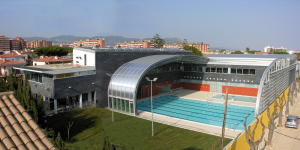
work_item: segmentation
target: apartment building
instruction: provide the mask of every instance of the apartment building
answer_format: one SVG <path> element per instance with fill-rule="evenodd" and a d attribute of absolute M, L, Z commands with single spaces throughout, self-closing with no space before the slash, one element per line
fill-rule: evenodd
<path fill-rule="evenodd" d="M 52 46 L 52 41 L 38 40 L 36 41 L 26 41 L 26 47 L 28 48 L 32 48 L 43 47 Z"/>
<path fill-rule="evenodd" d="M 282 48 L 284 47 L 278 48 L 276 48 L 268 46 L 264 48 L 264 52 L 287 52 L 287 48 Z"/>
<path fill-rule="evenodd" d="M 105 40 L 104 38 L 101 38 L 97 39 L 93 39 L 95 40 L 88 39 L 86 40 L 74 41 L 72 45 L 74 45 L 71 47 L 82 47 L 80 46 L 85 47 L 92 47 L 96 46 L 103 47 L 105 46 Z"/>
<path fill-rule="evenodd" d="M 4 54 L 9 54 L 10 52 L 10 42 L 9 38 L 4 36 L 0 35 L 0 51 L 3 51 Z"/>
<path fill-rule="evenodd" d="M 20 37 L 16 37 L 15 39 L 10 39 L 10 50 L 18 50 L 19 42 L 21 42 L 22 48 L 23 49 L 27 48 L 26 47 L 26 42 L 24 41 L 25 40 Z"/>
<path fill-rule="evenodd" d="M 154 48 L 154 43 L 149 40 L 145 41 L 141 40 L 142 41 L 133 41 L 129 42 L 125 41 L 124 43 L 118 43 L 114 46 L 118 47 L 127 48 L 125 47 L 132 48 Z"/>
<path fill-rule="evenodd" d="M 202 42 L 200 43 L 188 43 L 188 46 L 191 46 L 197 48 L 199 51 L 204 52 L 208 52 L 209 46 L 209 44 L 203 44 Z M 173 48 L 180 49 L 182 48 L 182 44 L 178 44 L 180 43 L 176 44 L 164 44 L 164 48 Z"/>

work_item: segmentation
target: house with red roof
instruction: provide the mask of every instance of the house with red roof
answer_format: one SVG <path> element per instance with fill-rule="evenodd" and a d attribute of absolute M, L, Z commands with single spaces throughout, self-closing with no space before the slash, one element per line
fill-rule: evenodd
<path fill-rule="evenodd" d="M 16 61 L 21 62 L 25 62 L 25 58 L 26 56 L 15 54 L 2 54 L 4 55 L 0 55 L 0 59 L 3 59 Z"/>
<path fill-rule="evenodd" d="M 13 71 L 17 73 L 23 73 L 23 71 L 13 69 L 13 67 L 24 67 L 26 64 L 26 62 L 14 61 L 15 60 L 3 59 L 0 58 L 0 75 L 1 77 L 6 75 L 4 74 L 7 73 L 7 75 L 9 70 Z"/>
<path fill-rule="evenodd" d="M 69 64 L 73 62 L 73 59 L 71 58 L 64 58 L 56 56 L 49 56 L 51 57 L 40 58 L 42 59 L 37 59 L 33 60 L 33 66 L 45 65 L 54 64 Z"/>

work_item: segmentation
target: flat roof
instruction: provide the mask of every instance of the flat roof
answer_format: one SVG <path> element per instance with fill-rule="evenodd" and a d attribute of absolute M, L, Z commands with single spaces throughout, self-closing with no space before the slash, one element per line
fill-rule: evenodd
<path fill-rule="evenodd" d="M 285 58 L 294 59 L 298 56 L 295 55 L 281 54 L 208 54 L 202 57 L 219 57 L 236 58 Z"/>
<path fill-rule="evenodd" d="M 14 67 L 12 68 L 26 71 L 42 73 L 49 74 L 60 74 L 76 72 L 85 71 L 90 71 L 95 70 L 95 66 L 82 66 L 64 65 L 42 65 L 40 66 L 32 66 L 18 67 Z"/>
<path fill-rule="evenodd" d="M 167 48 L 127 48 L 111 47 L 76 47 L 73 49 L 83 49 L 97 51 L 116 51 L 120 52 L 125 51 L 174 51 L 179 52 L 177 51 L 184 52 L 190 52 L 192 51 L 188 51 L 183 49 Z"/>

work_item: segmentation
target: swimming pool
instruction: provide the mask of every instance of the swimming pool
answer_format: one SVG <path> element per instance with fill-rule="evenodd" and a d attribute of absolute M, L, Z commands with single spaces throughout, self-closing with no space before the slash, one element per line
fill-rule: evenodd
<path fill-rule="evenodd" d="M 158 98 L 153 99 L 153 113 L 164 115 L 186 120 L 217 126 L 222 127 L 224 111 L 224 104 L 201 101 L 192 100 L 180 98 L 168 95 L 166 95 Z M 225 127 L 228 128 L 240 130 L 244 130 L 243 124 L 245 120 L 245 117 L 249 116 L 246 123 L 248 125 L 255 119 L 254 115 L 255 109 L 251 107 L 245 107 L 233 105 L 228 104 L 227 109 L 226 122 Z M 145 101 L 139 102 L 137 104 L 137 109 L 143 111 L 151 112 L 151 103 L 150 99 Z"/>
<path fill-rule="evenodd" d="M 256 97 L 248 97 L 242 96 L 228 95 L 228 100 L 232 100 L 232 97 L 234 97 L 234 101 L 248 102 L 252 103 L 256 103 Z M 218 94 L 214 96 L 211 98 L 218 99 L 222 99 L 222 95 L 224 100 L 226 95 L 224 94 Z"/>

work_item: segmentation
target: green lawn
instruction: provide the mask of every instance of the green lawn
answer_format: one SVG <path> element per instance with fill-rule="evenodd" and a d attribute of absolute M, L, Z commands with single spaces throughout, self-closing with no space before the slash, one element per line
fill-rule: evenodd
<path fill-rule="evenodd" d="M 113 124 L 111 117 L 111 111 L 101 108 L 85 108 L 71 111 L 52 116 L 47 118 L 50 127 L 61 133 L 63 139 L 66 140 L 67 136 L 67 128 L 68 122 L 74 122 L 74 123 L 70 130 L 70 139 L 66 144 L 70 150 L 81 149 L 85 150 L 96 149 L 94 150 L 102 149 L 104 137 L 106 138 L 120 149 L 125 149 L 129 150 L 136 149 L 176 149 L 189 150 L 196 149 L 198 150 L 211 149 L 215 143 L 217 149 L 219 149 L 221 138 L 216 136 L 206 134 L 183 129 L 154 122 L 155 137 L 151 137 L 151 121 L 146 120 L 118 113 L 114 113 L 115 121 Z M 225 139 L 225 145 L 229 143 L 232 139 Z"/>

